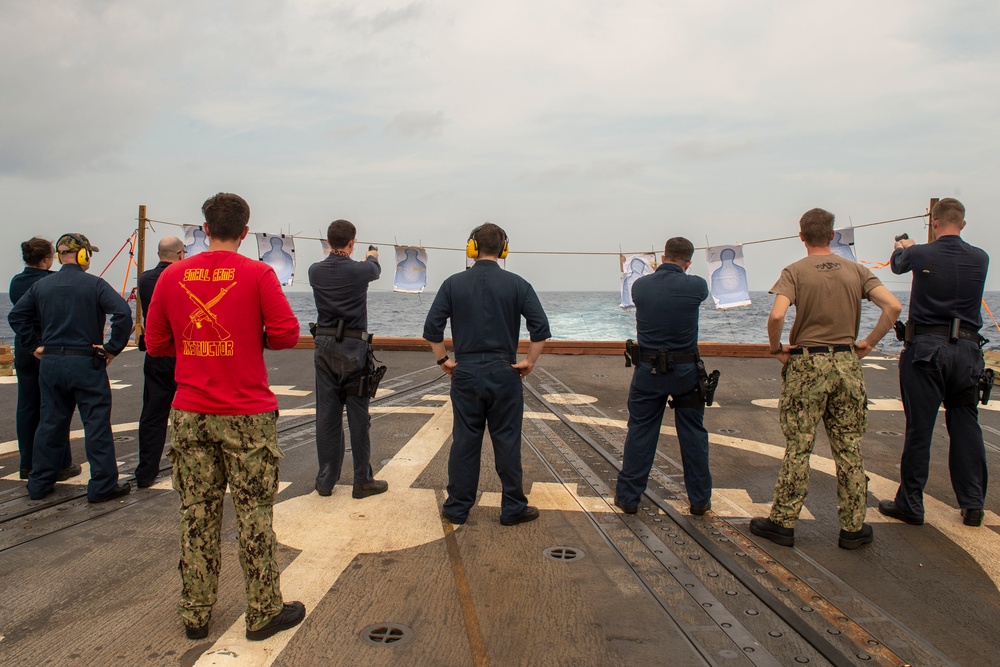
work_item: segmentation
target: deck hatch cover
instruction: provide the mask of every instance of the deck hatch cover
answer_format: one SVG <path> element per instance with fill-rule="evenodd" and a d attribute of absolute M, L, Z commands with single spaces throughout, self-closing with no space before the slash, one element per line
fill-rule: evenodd
<path fill-rule="evenodd" d="M 584 552 L 574 547 L 566 546 L 553 546 L 543 550 L 543 555 L 552 560 L 564 562 L 578 560 L 584 556 Z"/>
<path fill-rule="evenodd" d="M 362 640 L 369 644 L 382 646 L 398 644 L 408 640 L 412 631 L 406 626 L 395 623 L 377 623 L 369 626 L 363 629 L 360 634 Z"/>

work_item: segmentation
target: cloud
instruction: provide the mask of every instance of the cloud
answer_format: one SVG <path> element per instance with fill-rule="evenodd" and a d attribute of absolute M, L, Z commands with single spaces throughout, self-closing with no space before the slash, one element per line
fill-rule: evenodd
<path fill-rule="evenodd" d="M 427 139 L 442 134 L 447 122 L 443 111 L 430 112 L 416 111 L 401 111 L 392 118 L 385 128 L 387 134 L 406 138 L 419 139 Z"/>
<path fill-rule="evenodd" d="M 494 216 L 543 249 L 557 244 L 601 251 L 608 219 L 628 221 L 615 230 L 640 247 L 661 244 L 665 213 L 680 234 L 749 240 L 748 218 L 758 238 L 778 235 L 806 209 L 819 204 L 863 222 L 922 210 L 928 197 L 961 191 L 975 219 L 1000 206 L 994 185 L 992 147 L 1000 141 L 1000 44 L 991 38 L 1000 24 L 1000 7 L 958 0 L 942 13 L 940 3 L 919 0 L 825 3 L 705 3 L 637 0 L 626 7 L 596 0 L 484 3 L 298 0 L 64 0 L 58 3 L 5 2 L 0 22 L 0 193 L 10 220 L 59 217 L 59 202 L 74 201 L 81 219 L 134 225 L 134 200 L 177 211 L 193 211 L 210 192 L 228 188 L 252 196 L 256 219 L 311 228 L 338 206 L 389 239 L 420 223 L 449 237 L 449 228 Z M 60 197 L 38 197 L 56 183 Z M 779 252 L 761 245 L 755 257 Z M 578 232 L 567 241 L 566 220 Z"/>
<path fill-rule="evenodd" d="M 699 138 L 692 138 L 678 142 L 670 152 L 680 157 L 700 160 L 722 158 L 751 152 L 757 147 L 758 142 L 752 139 L 738 140 L 714 140 Z"/>

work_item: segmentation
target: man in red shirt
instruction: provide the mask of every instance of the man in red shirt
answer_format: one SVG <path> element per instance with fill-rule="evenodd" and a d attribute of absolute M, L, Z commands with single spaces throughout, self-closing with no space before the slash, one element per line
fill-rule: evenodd
<path fill-rule="evenodd" d="M 209 618 L 217 597 L 223 500 L 228 484 L 238 516 L 240 559 L 244 572 L 247 601 L 246 638 L 257 641 L 299 624 L 306 614 L 302 602 L 283 603 L 275 554 L 277 543 L 272 527 L 273 503 L 278 489 L 280 452 L 276 428 L 278 402 L 269 386 L 262 348 L 288 349 L 299 341 L 299 324 L 270 265 L 238 255 L 238 248 L 248 232 L 249 205 L 236 194 L 221 193 L 207 200 L 202 207 L 209 250 L 168 266 L 161 275 L 147 315 L 145 338 L 148 355 L 177 357 L 175 376 L 177 389 L 172 405 L 173 446 L 168 455 L 173 464 L 172 483 L 180 495 L 182 593 L 179 609 L 189 640 L 207 637 Z"/>

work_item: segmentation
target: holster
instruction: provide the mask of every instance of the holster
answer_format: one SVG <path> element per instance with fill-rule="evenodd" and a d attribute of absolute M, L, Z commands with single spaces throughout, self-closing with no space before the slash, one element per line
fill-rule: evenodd
<path fill-rule="evenodd" d="M 365 368 L 359 373 L 345 381 L 340 390 L 340 396 L 342 401 L 349 396 L 367 396 L 374 399 L 380 383 L 387 371 L 387 367 L 374 356 L 373 350 L 369 345 Z"/>
<path fill-rule="evenodd" d="M 633 366 L 633 362 L 638 363 L 638 345 L 631 339 L 627 339 L 625 342 L 625 349 L 624 353 L 625 361 L 625 367 L 628 368 Z"/>
<path fill-rule="evenodd" d="M 979 402 L 983 405 L 987 405 L 989 401 L 991 394 L 994 378 L 994 370 L 990 368 L 985 368 L 978 381 Z"/>

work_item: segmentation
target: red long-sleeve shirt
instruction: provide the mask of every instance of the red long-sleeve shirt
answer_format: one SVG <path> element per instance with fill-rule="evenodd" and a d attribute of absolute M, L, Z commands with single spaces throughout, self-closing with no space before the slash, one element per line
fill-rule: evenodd
<path fill-rule="evenodd" d="M 172 264 L 163 271 L 157 283 L 147 316 L 145 335 L 146 351 L 153 356 L 177 356 L 175 375 L 177 389 L 172 406 L 180 410 L 213 415 L 257 414 L 278 409 L 277 399 L 269 387 L 263 353 L 265 338 L 270 349 L 292 348 L 299 339 L 299 325 L 272 267 L 230 251 L 209 251 Z"/>

